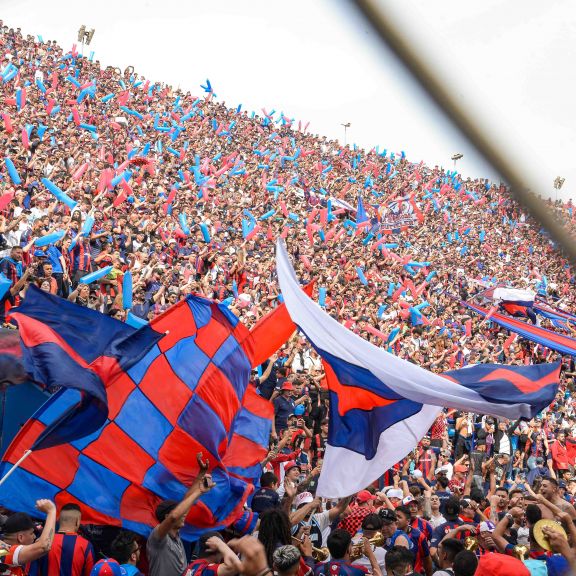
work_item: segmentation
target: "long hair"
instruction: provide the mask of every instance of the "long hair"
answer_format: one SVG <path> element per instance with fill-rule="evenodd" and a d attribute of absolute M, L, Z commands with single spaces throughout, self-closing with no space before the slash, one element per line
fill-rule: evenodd
<path fill-rule="evenodd" d="M 289 517 L 283 510 L 275 509 L 270 509 L 263 513 L 260 519 L 260 525 L 258 534 L 258 538 L 265 548 L 268 564 L 268 566 L 273 566 L 273 554 L 278 546 L 287 545 L 291 544 L 291 530 Z"/>

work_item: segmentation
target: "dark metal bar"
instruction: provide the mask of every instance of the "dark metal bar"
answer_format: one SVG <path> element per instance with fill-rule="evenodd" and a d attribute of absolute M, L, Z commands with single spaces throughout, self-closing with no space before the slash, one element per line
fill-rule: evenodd
<path fill-rule="evenodd" d="M 386 13 L 378 0 L 351 0 L 352 4 L 362 13 L 382 40 L 408 69 L 414 78 L 430 96 L 461 133 L 507 182 L 514 197 L 549 233 L 553 240 L 556 241 L 572 264 L 576 266 L 576 243 L 561 224 L 557 222 L 540 197 L 530 192 L 517 166 L 507 160 L 505 151 L 498 149 L 487 131 L 468 114 L 464 107 L 454 99 L 431 68 L 427 65 L 414 48 L 407 37 L 398 30 Z"/>

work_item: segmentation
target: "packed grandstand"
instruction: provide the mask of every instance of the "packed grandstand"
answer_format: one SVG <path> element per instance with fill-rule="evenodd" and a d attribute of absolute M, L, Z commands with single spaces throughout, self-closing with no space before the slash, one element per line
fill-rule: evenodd
<path fill-rule="evenodd" d="M 573 403 L 576 343 L 574 271 L 542 228 L 513 201 L 504 185 L 413 161 L 401 151 L 359 149 L 310 133 L 308 124 L 272 110 L 251 111 L 218 102 L 209 80 L 192 94 L 143 77 L 135 70 L 103 69 L 97 60 L 3 26 L 1 30 L 2 121 L 0 131 L 5 158 L 0 171 L 0 312 L 4 329 L 21 329 L 24 348 L 39 347 L 39 328 L 24 323 L 27 301 L 30 317 L 49 323 L 36 308 L 46 306 L 46 318 L 83 307 L 135 329 L 157 328 L 178 303 L 200 296 L 217 304 L 225 319 L 241 319 L 230 335 L 254 328 L 284 303 L 277 276 L 277 240 L 283 239 L 300 284 L 312 284 L 312 297 L 330 317 L 374 346 L 436 375 L 478 365 L 498 364 L 518 368 L 516 384 L 529 396 L 536 388 L 522 388 L 523 369 L 562 363 L 548 407 L 522 418 L 498 418 L 448 405 L 438 412 L 427 435 L 413 439 L 411 452 L 361 489 L 334 499 L 316 496 L 333 414 L 325 363 L 303 330 L 289 334 L 280 348 L 252 369 L 249 381 L 271 410 L 264 451 L 249 489 L 225 515 L 214 498 L 202 512 L 192 504 L 211 493 L 219 468 L 196 459 L 197 443 L 178 447 L 192 455 L 194 479 L 171 499 L 144 482 L 155 507 L 137 521 L 123 522 L 125 501 L 115 509 L 107 493 L 118 486 L 98 475 L 102 496 L 77 487 L 79 463 L 68 481 L 50 476 L 33 454 L 1 487 L 5 574 L 113 574 L 120 573 L 174 576 L 204 572 L 223 574 L 387 574 L 569 574 L 574 558 L 576 423 Z M 51 461 L 66 470 L 72 450 L 95 460 L 87 440 L 50 442 Z M 52 380 L 29 349 L 19 361 L 28 373 L 31 356 L 36 383 L 62 396 L 63 382 Z M 26 426 L 3 458 L 3 476 L 31 445 Z M 98 465 L 119 473 L 110 460 L 138 468 L 125 443 L 118 454 L 98 455 Z M 572 201 L 548 203 L 567 228 L 576 231 Z M 140 406 L 143 427 L 158 432 L 151 411 Z M 198 302 L 193 314 L 213 314 L 211 322 L 225 322 Z M 161 358 L 184 380 L 160 342 Z M 109 420 L 119 401 L 108 396 Z M 158 484 L 171 485 L 172 477 L 159 476 Z M 61 523 L 54 537 L 55 506 Z M 141 442 L 145 459 L 156 458 Z M 161 371 L 153 374 L 159 387 L 164 377 Z M 29 514 L 46 522 L 40 528 Z M 232 381 L 227 368 L 214 363 Z M 248 466 L 237 459 L 229 467 Z"/>

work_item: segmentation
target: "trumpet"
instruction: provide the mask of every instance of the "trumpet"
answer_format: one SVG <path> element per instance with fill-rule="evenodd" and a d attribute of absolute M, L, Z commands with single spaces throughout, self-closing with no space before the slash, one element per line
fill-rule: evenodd
<path fill-rule="evenodd" d="M 522 545 L 518 545 L 514 546 L 513 551 L 514 556 L 520 560 L 525 560 L 528 556 L 529 549 L 528 546 Z"/>
<path fill-rule="evenodd" d="M 465 538 L 464 543 L 464 548 L 469 551 L 475 552 L 478 548 L 478 543 L 477 538 L 470 536 L 469 536 Z"/>
<path fill-rule="evenodd" d="M 363 541 L 352 546 L 350 553 L 350 560 L 353 561 L 358 559 L 363 556 Z M 375 547 L 379 547 L 384 546 L 386 540 L 382 533 L 379 532 L 367 542 Z"/>
<path fill-rule="evenodd" d="M 312 556 L 316 561 L 320 562 L 324 562 L 329 558 L 330 554 L 328 548 L 326 547 L 319 548 L 312 546 Z M 292 536 L 292 540 L 298 544 L 302 544 L 302 540 L 296 537 Z"/>

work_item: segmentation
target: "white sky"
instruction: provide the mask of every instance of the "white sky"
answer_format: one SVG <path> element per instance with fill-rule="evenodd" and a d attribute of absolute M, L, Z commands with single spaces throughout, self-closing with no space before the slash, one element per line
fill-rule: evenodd
<path fill-rule="evenodd" d="M 87 55 L 92 49 L 103 65 L 133 66 L 152 81 L 166 81 L 201 95 L 200 84 L 209 78 L 220 100 L 252 110 L 273 109 L 310 123 L 310 131 L 343 140 L 342 123 L 351 122 L 347 140 L 369 149 L 375 145 L 398 152 L 405 149 L 409 160 L 452 167 L 451 155 L 456 152 L 465 153 L 457 168 L 465 175 L 496 178 L 415 86 L 395 60 L 380 46 L 366 24 L 350 8 L 346 0 L 206 0 L 100 0 L 91 3 L 66 0 L 1 0 L 1 17 L 9 26 L 20 26 L 24 33 L 41 34 L 45 40 L 56 39 L 68 50 L 75 41 L 80 23 L 97 29 Z M 555 194 L 551 181 L 559 174 L 567 179 L 560 197 L 576 197 L 575 127 L 576 119 L 573 97 L 576 80 L 576 4 L 568 0 L 394 0 L 380 0 L 387 11 L 392 12 L 407 35 L 417 43 L 463 102 L 504 141 L 506 151 L 521 161 L 545 195 Z"/>

